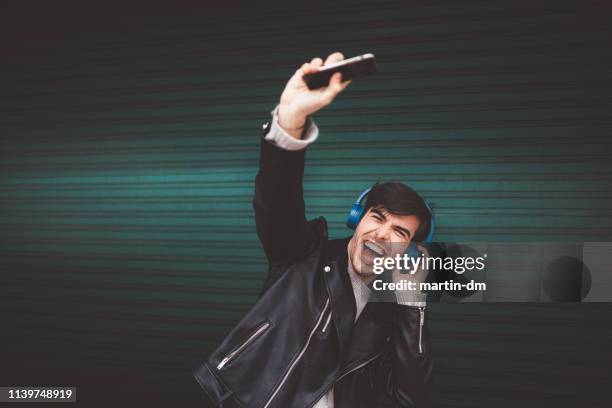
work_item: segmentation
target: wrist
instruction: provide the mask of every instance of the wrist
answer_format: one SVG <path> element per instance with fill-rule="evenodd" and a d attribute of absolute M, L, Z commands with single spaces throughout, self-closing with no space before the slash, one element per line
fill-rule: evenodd
<path fill-rule="evenodd" d="M 306 125 L 307 119 L 308 119 L 307 115 L 296 112 L 292 110 L 288 107 L 280 105 L 278 111 L 278 123 L 284 130 L 289 131 L 299 131 L 303 130 Z"/>

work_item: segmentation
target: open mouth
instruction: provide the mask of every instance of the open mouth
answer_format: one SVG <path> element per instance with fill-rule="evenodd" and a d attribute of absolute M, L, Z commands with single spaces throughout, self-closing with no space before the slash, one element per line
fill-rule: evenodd
<path fill-rule="evenodd" d="M 364 248 L 365 252 L 369 254 L 372 257 L 383 257 L 386 253 L 385 249 L 381 246 L 371 241 L 365 241 L 364 244 Z"/>

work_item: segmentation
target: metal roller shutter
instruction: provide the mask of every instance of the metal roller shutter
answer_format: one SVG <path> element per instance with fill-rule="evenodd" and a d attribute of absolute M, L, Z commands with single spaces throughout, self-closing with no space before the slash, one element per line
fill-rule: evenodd
<path fill-rule="evenodd" d="M 333 105 L 314 117 L 322 133 L 308 154 L 304 185 L 308 216 L 326 216 L 333 236 L 346 236 L 345 216 L 357 194 L 375 180 L 405 181 L 436 205 L 439 241 L 607 241 L 612 235 L 612 179 L 610 10 L 604 2 L 535 1 L 524 3 L 480 1 L 350 2 L 338 1 L 298 10 L 289 20 L 287 11 L 263 3 L 260 9 L 213 13 L 203 7 L 151 18 L 136 26 L 121 22 L 81 33 L 11 45 L 2 69 L 0 168 L 0 250 L 3 300 L 2 317 L 10 375 L 1 379 L 58 378 L 107 381 L 102 387 L 119 389 L 132 383 L 153 384 L 164 384 L 186 401 L 197 393 L 190 377 L 191 365 L 212 350 L 255 300 L 266 265 L 255 234 L 251 205 L 260 126 L 274 106 L 289 75 L 304 60 L 340 49 L 347 57 L 370 51 L 378 56 L 380 75 L 354 83 Z M 434 407 L 514 406 L 525 399 L 542 407 L 597 406 L 608 391 L 611 330 L 609 304 L 456 305 L 431 305 L 436 365 Z"/>

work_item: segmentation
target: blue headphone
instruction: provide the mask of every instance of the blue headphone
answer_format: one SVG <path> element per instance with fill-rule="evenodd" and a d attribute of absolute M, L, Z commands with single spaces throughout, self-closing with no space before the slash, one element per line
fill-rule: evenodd
<path fill-rule="evenodd" d="M 363 190 L 351 208 L 347 221 L 347 226 L 351 229 L 355 230 L 360 221 L 364 215 L 365 209 L 363 202 L 367 195 L 371 190 L 372 187 Z M 429 234 L 423 242 L 424 243 L 431 242 L 433 238 L 436 224 L 435 216 L 430 205 L 425 203 L 430 214 L 431 218 Z M 419 254 L 416 243 L 412 243 L 406 252 L 410 257 L 417 257 Z"/>

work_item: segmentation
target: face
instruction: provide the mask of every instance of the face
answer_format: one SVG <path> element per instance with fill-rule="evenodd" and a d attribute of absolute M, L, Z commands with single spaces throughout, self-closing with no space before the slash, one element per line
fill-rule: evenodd
<path fill-rule="evenodd" d="M 410 244 L 421 222 L 415 215 L 395 215 L 390 213 L 383 208 L 370 208 L 358 225 L 348 247 L 348 256 L 354 270 L 363 278 L 375 278 L 372 269 L 375 257 L 393 257 L 397 254 L 403 254 Z"/>

